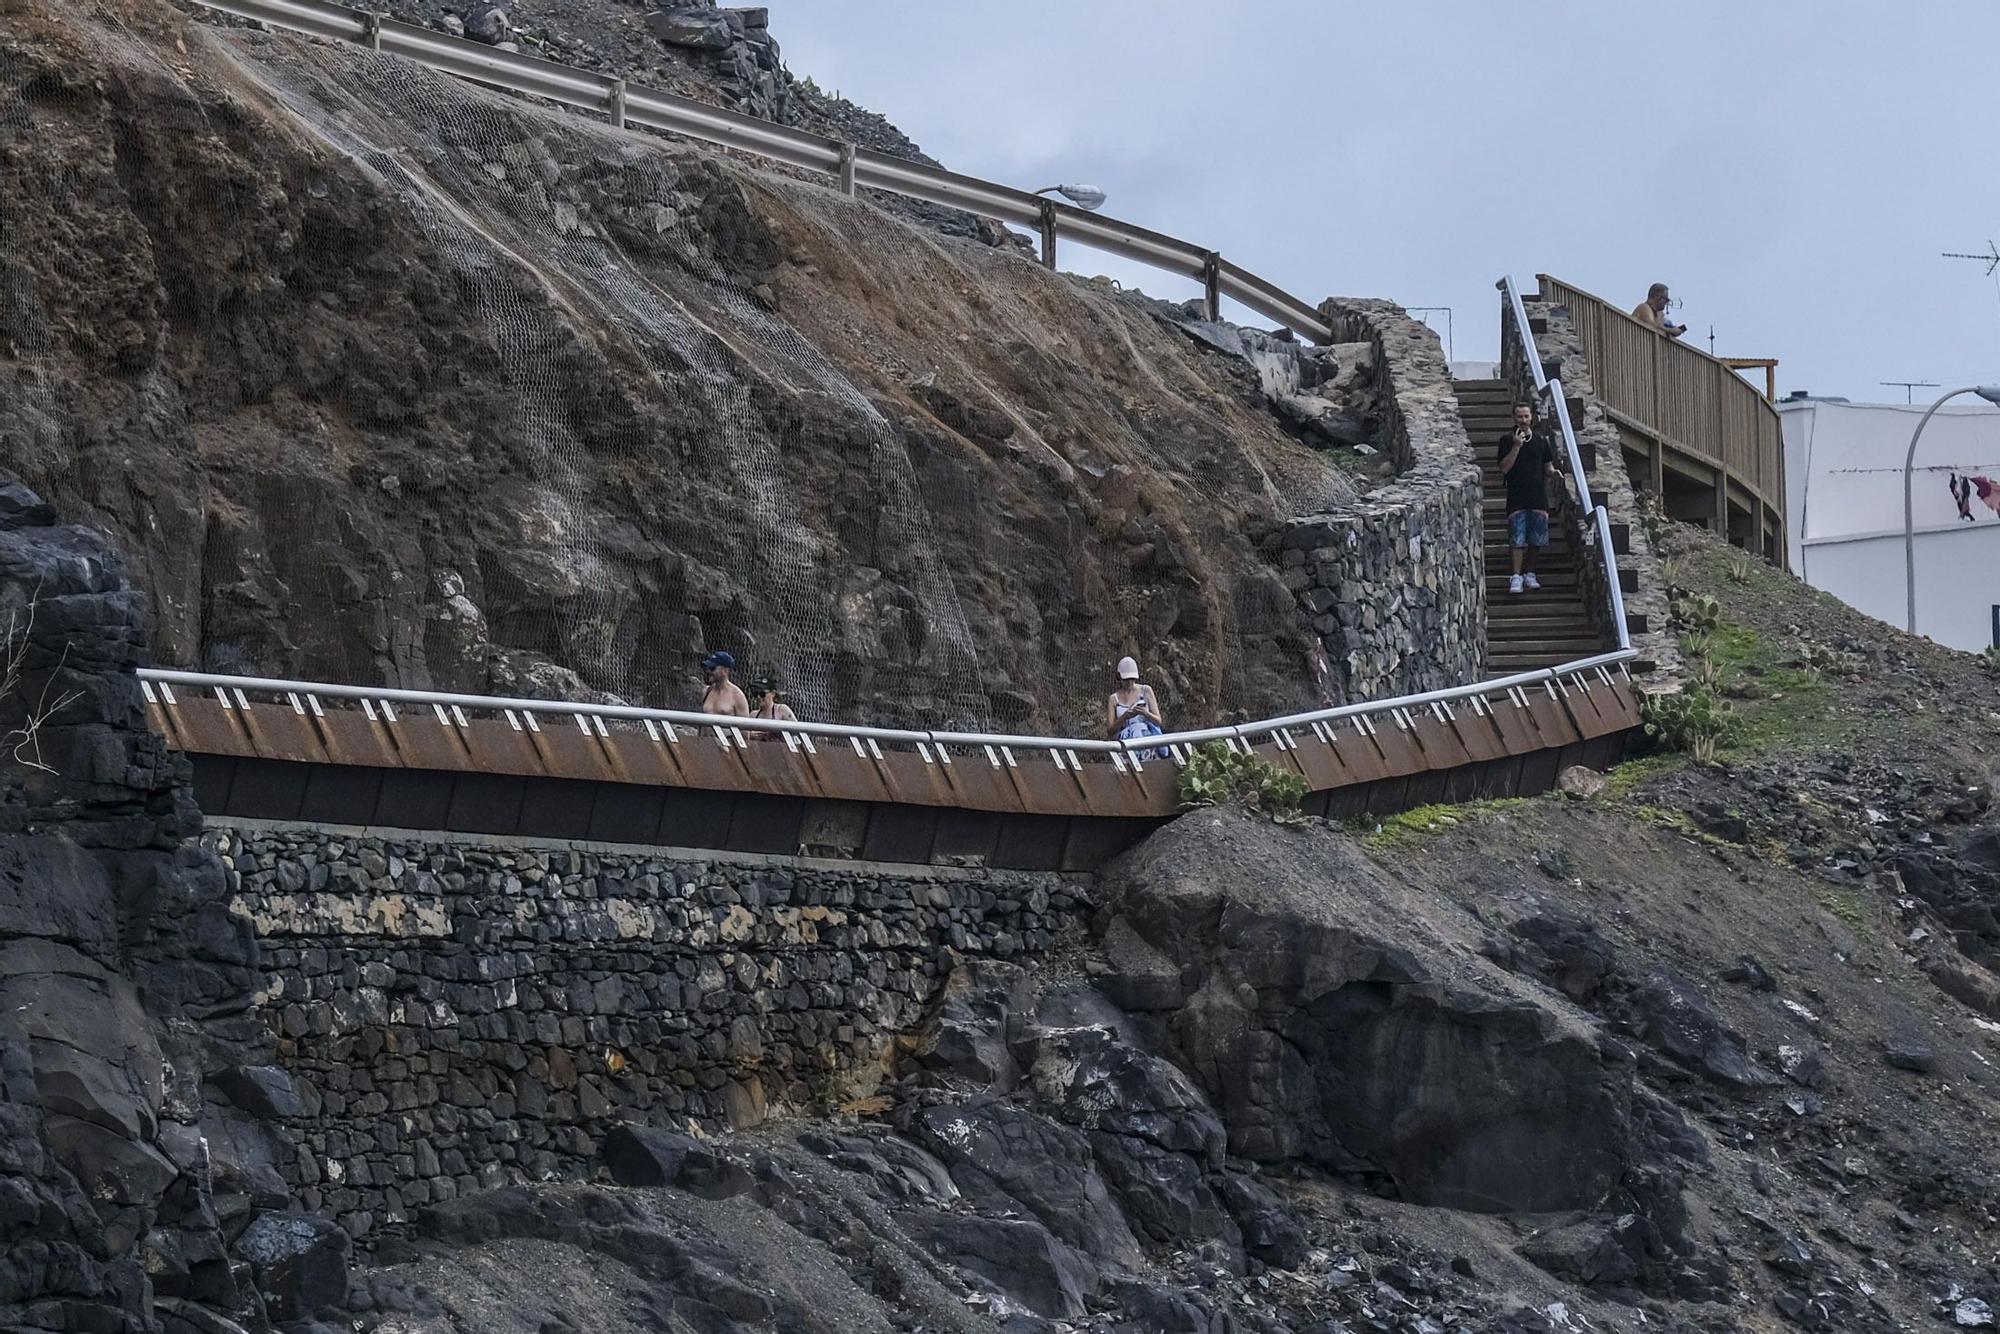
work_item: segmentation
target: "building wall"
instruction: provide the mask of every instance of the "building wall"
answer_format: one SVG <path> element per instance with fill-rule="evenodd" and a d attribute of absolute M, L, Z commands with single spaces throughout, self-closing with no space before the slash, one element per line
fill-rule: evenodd
<path fill-rule="evenodd" d="M 2000 522 L 1989 522 L 1981 527 L 1967 526 L 1917 534 L 1918 632 L 1943 645 L 1976 653 L 1995 643 L 1992 608 L 2000 604 Z M 1800 574 L 1806 581 L 1871 616 L 1902 628 L 1906 619 L 1905 549 L 1901 532 L 1852 541 L 1805 543 Z"/>
<path fill-rule="evenodd" d="M 1044 957 L 1081 932 L 1090 907 L 1088 881 L 1060 874 L 911 868 L 756 857 L 722 858 L 604 845 L 568 845 L 233 822 L 203 836 L 227 867 L 235 907 L 253 921 L 261 945 L 258 1013 L 277 1040 L 277 1064 L 292 1083 L 269 1108 L 299 1151 L 282 1173 L 308 1208 L 335 1218 L 355 1237 L 405 1221 L 416 1206 L 471 1190 L 586 1171 L 604 1131 L 625 1120 L 743 1126 L 785 1107 L 814 1107 L 871 1091 L 898 1035 L 914 1029 L 951 968 L 964 957 Z"/>
<path fill-rule="evenodd" d="M 1786 443 L 1791 563 L 1800 577 L 1866 613 L 1899 627 L 1906 623 L 1906 571 L 1903 538 L 1903 469 L 1911 438 L 1925 410 L 1923 405 L 1869 405 L 1810 400 L 1779 405 Z M 1970 522 L 1960 518 L 1946 482 L 1951 475 L 1984 475 L 2000 481 L 2000 413 L 1982 404 L 1952 405 L 1934 416 L 1919 442 L 1912 487 L 1918 590 L 1918 631 L 1944 645 L 1975 653 L 1993 644 L 1992 606 L 2000 603 L 2000 515 L 1973 497 Z"/>

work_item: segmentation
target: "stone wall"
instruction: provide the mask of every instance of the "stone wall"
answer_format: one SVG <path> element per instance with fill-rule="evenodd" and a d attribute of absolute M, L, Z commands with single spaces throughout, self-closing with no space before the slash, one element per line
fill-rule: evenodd
<path fill-rule="evenodd" d="M 1645 674 L 1649 688 L 1663 689 L 1679 679 L 1680 657 L 1669 623 L 1669 601 L 1636 493 L 1624 464 L 1619 432 L 1596 397 L 1590 370 L 1566 307 L 1524 297 L 1524 304 L 1545 378 L 1561 381 L 1575 433 L 1586 460 L 1595 460 L 1587 475 L 1592 491 L 1605 506 L 1612 522 L 1630 528 L 1630 551 L 1617 562 L 1637 573 L 1637 587 L 1623 596 L 1629 623 L 1645 625 L 1630 641 L 1641 655 L 1632 665 L 1635 673 Z M 1578 578 L 1588 610 L 1599 630 L 1612 633 L 1607 584 L 1595 537 L 1579 531 L 1573 535 L 1579 555 Z M 1534 396 L 1532 370 L 1514 321 L 1503 311 L 1502 375 L 1523 401 Z"/>
<path fill-rule="evenodd" d="M 1319 311 L 1333 326 L 1335 343 L 1365 343 L 1371 347 L 1377 446 L 1393 456 L 1397 479 L 1336 511 L 1296 516 L 1268 539 L 1288 584 L 1306 612 L 1333 668 L 1334 686 L 1348 700 L 1379 698 L 1459 684 L 1483 675 L 1485 648 L 1484 570 L 1480 475 L 1461 422 L 1448 367 L 1434 332 L 1388 301 L 1333 299 L 1322 304 Z"/>
<path fill-rule="evenodd" d="M 928 870 L 768 858 L 700 859 L 608 845 L 564 845 L 232 822 L 205 835 L 227 867 L 236 907 L 254 922 L 262 945 L 261 1013 L 277 1039 L 279 1070 L 266 1111 L 299 1150 L 280 1170 L 306 1206 L 335 1218 L 355 1237 L 405 1221 L 415 1207 L 474 1189 L 585 1172 L 604 1132 L 621 1121 L 751 1125 L 775 1108 L 818 1108 L 873 1091 L 898 1036 L 914 1030 L 950 969 L 967 957 L 1042 959 L 1081 931 L 1089 903 L 1086 882 L 1055 874 Z"/>

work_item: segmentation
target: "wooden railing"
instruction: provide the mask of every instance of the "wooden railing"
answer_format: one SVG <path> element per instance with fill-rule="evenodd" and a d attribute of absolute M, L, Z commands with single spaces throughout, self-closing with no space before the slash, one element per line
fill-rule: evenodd
<path fill-rule="evenodd" d="M 1779 416 L 1763 394 L 1722 361 L 1687 344 L 1659 334 L 1601 298 L 1544 274 L 1539 276 L 1542 301 L 1565 308 L 1587 358 L 1596 398 L 1623 432 L 1639 437 L 1649 448 L 1655 472 L 1653 489 L 1661 489 L 1660 471 L 1678 461 L 1695 464 L 1688 472 L 1713 479 L 1719 522 L 1729 520 L 1725 502 L 1740 507 L 1759 535 L 1759 545 L 1784 552 L 1784 452 Z"/>

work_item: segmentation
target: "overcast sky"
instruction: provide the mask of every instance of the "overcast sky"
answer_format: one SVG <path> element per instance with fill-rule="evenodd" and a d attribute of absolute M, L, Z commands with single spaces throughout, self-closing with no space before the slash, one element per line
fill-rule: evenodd
<path fill-rule="evenodd" d="M 1013 0 L 1003 5 L 914 0 L 775 1 L 771 23 L 790 69 L 885 115 L 950 168 L 1030 188 L 1077 179 L 1109 191 L 1108 213 L 1209 245 L 1311 301 L 1333 292 L 1451 308 L 1458 359 L 1496 355 L 1498 275 L 1549 272 L 1630 308 L 1654 279 L 1670 282 L 1692 338 L 1724 355 L 1780 357 L 1779 388 L 1902 402 L 1881 380 L 2000 381 L 2000 290 L 1977 263 L 1940 259 L 1940 250 L 1981 250 L 2000 230 L 1999 4 L 1992 0 L 1671 4 L 1277 0 L 1238 5 L 1190 0 Z M 1063 267 L 1113 275 L 1165 296 L 1193 295 L 1193 285 L 1073 248 Z"/>

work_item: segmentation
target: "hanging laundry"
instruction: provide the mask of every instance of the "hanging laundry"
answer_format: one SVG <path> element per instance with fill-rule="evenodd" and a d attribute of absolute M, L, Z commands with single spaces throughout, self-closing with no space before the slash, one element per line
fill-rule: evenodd
<path fill-rule="evenodd" d="M 1975 517 L 1970 509 L 1971 485 L 1968 479 L 1954 474 L 1949 479 L 1948 485 L 1956 505 L 1959 517 L 1964 521 L 1975 521 Z"/>
<path fill-rule="evenodd" d="M 1984 476 L 1974 476 L 1967 479 L 1970 485 L 1977 493 L 1980 500 L 1995 512 L 1996 516 L 2000 516 L 2000 483 Z"/>

